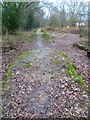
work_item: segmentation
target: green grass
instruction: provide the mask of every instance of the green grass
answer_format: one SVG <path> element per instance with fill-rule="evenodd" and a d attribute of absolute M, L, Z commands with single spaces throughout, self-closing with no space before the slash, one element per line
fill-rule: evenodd
<path fill-rule="evenodd" d="M 21 35 L 23 34 L 19 31 L 18 31 L 13 34 L 15 35 Z"/>
<path fill-rule="evenodd" d="M 30 51 L 25 52 L 21 54 L 21 55 L 16 58 L 16 61 L 20 60 L 18 61 L 20 61 L 28 57 L 28 56 L 33 54 L 33 53 L 30 49 Z"/>
<path fill-rule="evenodd" d="M 32 66 L 32 62 L 29 62 L 22 65 L 26 68 L 28 68 Z"/>
<path fill-rule="evenodd" d="M 37 28 L 36 28 L 32 31 L 35 32 L 37 31 Z"/>
<path fill-rule="evenodd" d="M 52 38 L 49 33 L 48 33 L 46 28 L 42 28 L 41 30 L 43 38 L 48 41 L 50 42 L 51 37 Z M 30 36 L 29 35 L 26 39 L 30 41 L 37 40 L 37 34 L 36 33 L 37 29 L 34 29 Z"/>
<path fill-rule="evenodd" d="M 2 96 L 2 85 L 0 85 L 0 99 Z"/>
<path fill-rule="evenodd" d="M 28 39 L 31 43 L 33 40 L 37 40 L 37 35 L 34 31 L 30 36 L 27 37 L 27 41 Z"/>
<path fill-rule="evenodd" d="M 61 62 L 61 61 L 57 59 L 53 61 L 55 64 L 60 64 Z"/>
<path fill-rule="evenodd" d="M 77 83 L 85 89 L 85 91 L 87 91 L 90 95 L 90 89 L 88 85 L 87 86 L 84 80 L 84 77 L 82 75 L 78 74 L 78 73 L 75 69 L 71 63 L 68 63 L 68 70 L 65 71 L 67 76 L 73 78 L 76 83 Z"/>
<path fill-rule="evenodd" d="M 0 105 L 0 113 L 2 113 L 2 107 Z"/>
<path fill-rule="evenodd" d="M 19 56 L 18 56 L 17 60 L 21 61 L 21 60 L 25 59 L 28 55 L 27 51 L 26 53 L 23 53 Z"/>
<path fill-rule="evenodd" d="M 10 63 L 6 72 L 4 75 L 4 80 L 6 81 L 9 76 L 11 80 L 12 74 L 12 70 L 14 63 Z"/>
<path fill-rule="evenodd" d="M 68 61 L 67 68 L 69 68 L 65 70 L 67 71 L 65 71 L 67 76 L 73 78 L 75 82 L 76 82 L 81 86 L 87 90 L 89 90 L 90 88 L 89 89 L 88 84 L 87 86 L 84 80 L 84 77 L 77 72 L 75 68 L 76 68 L 75 65 L 69 62 Z"/>
<path fill-rule="evenodd" d="M 67 76 L 68 77 L 72 78 L 73 80 L 85 89 L 85 91 L 90 92 L 90 88 L 89 87 L 86 83 L 83 76 L 79 73 L 76 71 L 76 67 L 74 63 L 72 63 L 68 57 L 69 56 L 64 53 L 64 52 L 62 53 L 58 53 L 54 54 L 57 56 L 56 64 L 59 64 L 60 63 L 61 65 L 60 60 L 59 62 L 60 58 L 62 61 L 62 58 L 64 58 L 63 61 L 63 68 L 65 69 L 65 73 Z M 59 59 L 59 60 L 58 60 L 58 59 Z"/>
<path fill-rule="evenodd" d="M 51 37 L 52 38 L 45 28 L 44 28 L 42 29 L 41 30 L 41 31 L 43 34 L 44 39 L 50 41 Z"/>
<path fill-rule="evenodd" d="M 67 36 L 67 34 L 62 32 L 61 31 L 60 36 L 65 37 Z"/>
<path fill-rule="evenodd" d="M 37 40 L 37 34 L 36 33 L 37 29 L 34 29 L 30 36 L 29 35 L 26 39 L 30 41 L 31 43 L 33 40 Z"/>
<path fill-rule="evenodd" d="M 12 72 L 13 66 L 17 63 L 15 62 L 21 61 L 28 57 L 28 56 L 33 54 L 31 50 L 23 53 L 19 56 L 11 63 L 8 65 L 8 68 L 4 75 L 4 80 L 7 81 L 9 77 L 10 80 L 12 80 Z M 28 67 L 32 65 L 32 63 L 27 63 L 29 64 L 24 64 L 24 66 Z"/>

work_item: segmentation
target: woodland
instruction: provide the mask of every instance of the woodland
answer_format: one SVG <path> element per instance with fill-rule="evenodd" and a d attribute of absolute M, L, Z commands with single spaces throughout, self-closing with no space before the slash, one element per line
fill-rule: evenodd
<path fill-rule="evenodd" d="M 13 120 L 11 119 L 20 120 L 26 119 L 31 120 L 41 120 L 46 119 L 51 120 L 55 119 L 56 120 L 90 120 L 90 100 L 89 102 L 90 94 L 90 86 L 89 82 L 90 78 L 89 73 L 90 45 L 89 38 L 89 12 L 88 8 L 90 3 L 86 1 L 74 0 L 56 0 L 51 1 L 43 0 L 31 0 L 22 2 L 20 1 L 16 1 L 0 2 L 0 36 L 0 45 L 2 49 L 0 51 L 0 59 L 2 62 L 1 68 L 0 75 L 2 79 L 0 82 L 0 115 L 2 119 L 6 119 Z"/>

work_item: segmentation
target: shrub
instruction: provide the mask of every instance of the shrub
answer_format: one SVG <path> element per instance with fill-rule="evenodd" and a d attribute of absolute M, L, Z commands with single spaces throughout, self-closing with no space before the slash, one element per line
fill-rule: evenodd
<path fill-rule="evenodd" d="M 79 33 L 80 37 L 88 36 L 88 27 L 80 27 L 79 29 Z"/>
<path fill-rule="evenodd" d="M 4 35 L 2 38 L 2 48 L 3 52 L 7 52 L 13 49 L 16 49 L 18 45 L 18 36 L 14 35 Z"/>

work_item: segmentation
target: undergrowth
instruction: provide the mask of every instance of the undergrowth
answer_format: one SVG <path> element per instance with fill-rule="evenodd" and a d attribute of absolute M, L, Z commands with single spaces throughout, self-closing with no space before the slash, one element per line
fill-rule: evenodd
<path fill-rule="evenodd" d="M 80 27 L 79 30 L 80 32 L 79 33 L 80 37 L 87 37 L 88 35 L 88 27 Z"/>

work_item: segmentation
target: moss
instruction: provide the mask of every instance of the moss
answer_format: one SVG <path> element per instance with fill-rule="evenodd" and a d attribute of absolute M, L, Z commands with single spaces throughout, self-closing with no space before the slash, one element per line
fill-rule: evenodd
<path fill-rule="evenodd" d="M 72 65 L 75 69 L 76 67 L 76 66 L 73 62 Z"/>
<path fill-rule="evenodd" d="M 80 33 L 80 37 L 84 37 L 84 34 Z"/>
<path fill-rule="evenodd" d="M 53 62 L 56 64 L 60 64 L 61 63 L 60 60 L 54 60 Z"/>
<path fill-rule="evenodd" d="M 2 113 L 2 107 L 0 105 L 0 113 Z"/>
<path fill-rule="evenodd" d="M 26 58 L 27 57 L 29 56 L 27 55 L 32 55 L 33 53 L 31 50 L 23 53 L 19 56 L 17 56 L 19 57 L 15 59 L 18 61 L 19 60 L 22 60 Z"/>
<path fill-rule="evenodd" d="M 60 60 L 57 59 L 52 61 L 56 64 L 60 64 L 61 63 Z"/>
<path fill-rule="evenodd" d="M 41 30 L 41 32 L 47 32 L 47 30 L 44 26 Z"/>
<path fill-rule="evenodd" d="M 26 53 L 21 54 L 20 56 L 18 56 L 17 60 L 22 60 L 28 56 L 28 54 Z"/>
<path fill-rule="evenodd" d="M 88 51 L 89 51 L 90 46 L 90 42 L 82 41 L 79 42 L 74 44 L 73 47 L 76 47 L 83 50 Z"/>
<path fill-rule="evenodd" d="M 59 56 L 61 56 L 65 58 L 68 58 L 67 54 L 63 52 L 59 53 L 56 54 Z"/>
<path fill-rule="evenodd" d="M 37 40 L 37 34 L 36 33 L 37 29 L 34 29 L 30 36 L 29 35 L 26 39 L 30 41 Z"/>
<path fill-rule="evenodd" d="M 65 37 L 67 36 L 67 34 L 62 32 L 61 34 L 60 32 L 60 36 Z"/>
<path fill-rule="evenodd" d="M 7 71 L 4 75 L 4 80 L 8 80 L 7 79 L 9 76 L 11 80 L 12 74 L 12 70 L 14 63 L 15 62 L 11 63 L 10 63 L 8 67 Z"/>
<path fill-rule="evenodd" d="M 68 70 L 65 71 L 67 76 L 69 77 L 73 77 L 74 81 L 78 83 L 79 85 L 83 87 L 87 90 L 88 89 L 90 89 L 86 84 L 84 81 L 84 80 L 83 76 L 79 75 L 77 71 L 75 70 L 75 66 L 72 65 L 74 64 L 68 63 Z"/>
<path fill-rule="evenodd" d="M 27 55 L 32 55 L 33 54 L 31 50 L 23 53 L 19 56 L 11 63 L 8 65 L 8 68 L 5 74 L 4 73 L 4 78 L 3 78 L 6 82 L 8 78 L 8 76 L 11 81 L 12 79 L 12 73 L 13 65 L 17 64 L 16 63 L 16 62 L 21 61 L 27 57 L 29 56 Z M 29 63 L 25 66 L 30 66 L 32 64 L 30 63 Z"/>
<path fill-rule="evenodd" d="M 56 56 L 55 60 L 53 62 L 57 64 L 60 64 L 63 59 L 65 63 L 66 64 L 68 60 L 68 57 L 66 53 L 62 52 L 60 53 L 56 52 L 55 51 L 54 56 Z"/>
<path fill-rule="evenodd" d="M 37 40 L 37 34 L 35 33 L 33 33 L 26 39 L 30 41 Z"/>
<path fill-rule="evenodd" d="M 47 34 L 47 33 L 43 33 L 43 36 L 45 40 L 48 40 L 52 38 Z"/>
<path fill-rule="evenodd" d="M 68 55 L 67 55 L 63 52 L 59 53 L 55 53 L 56 57 L 57 57 L 55 61 L 54 59 L 54 63 L 59 64 L 61 64 L 60 62 L 60 58 L 62 61 L 62 58 L 64 58 L 63 61 L 64 60 L 62 64 L 63 65 L 62 66 L 65 70 L 66 75 L 68 76 L 66 77 L 70 77 L 74 79 L 73 80 L 85 89 L 86 91 L 90 89 L 86 83 L 85 84 L 84 77 L 83 76 L 79 74 L 76 70 L 76 68 L 75 64 L 72 63 L 69 58 Z"/>
<path fill-rule="evenodd" d="M 2 95 L 2 85 L 0 85 L 0 99 Z"/>
<path fill-rule="evenodd" d="M 44 39 L 50 41 L 51 37 L 52 38 L 49 34 L 45 28 L 41 29 L 41 31 L 43 34 Z"/>
<path fill-rule="evenodd" d="M 29 62 L 22 65 L 26 68 L 28 68 L 32 66 L 32 62 Z"/>
<path fill-rule="evenodd" d="M 38 31 L 37 30 L 36 27 L 33 31 L 34 32 Z"/>
<path fill-rule="evenodd" d="M 18 31 L 13 34 L 15 35 L 21 35 L 23 34 L 19 31 Z"/>

